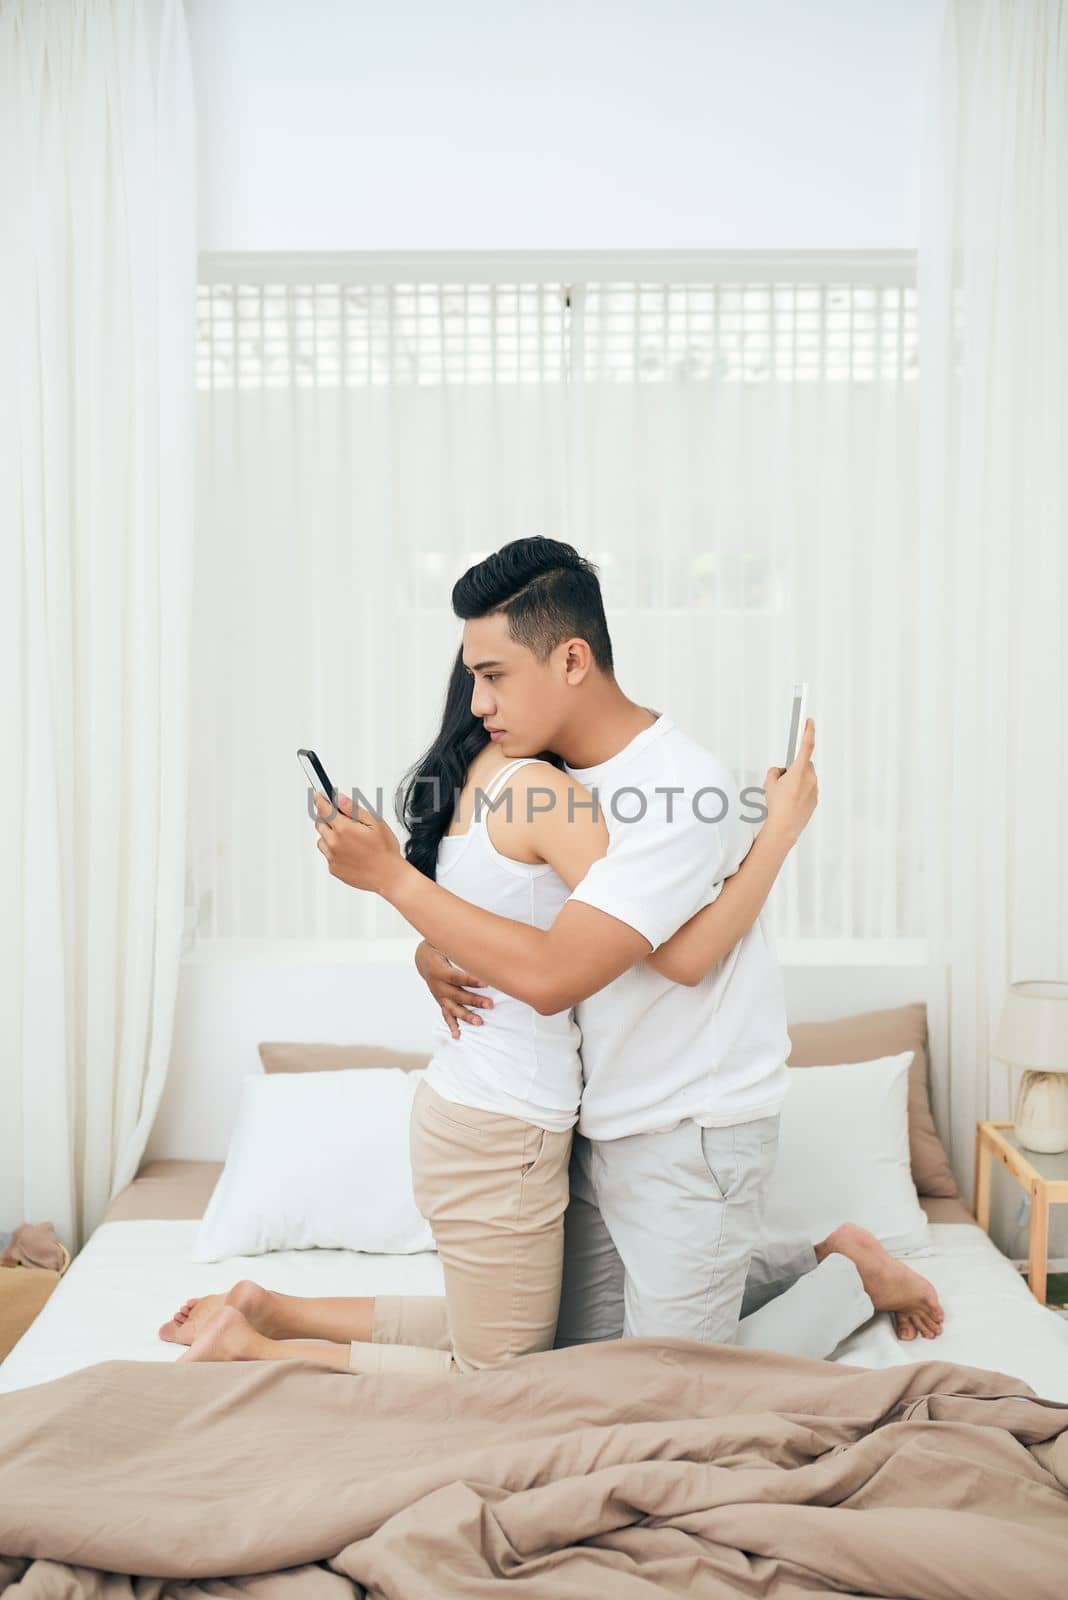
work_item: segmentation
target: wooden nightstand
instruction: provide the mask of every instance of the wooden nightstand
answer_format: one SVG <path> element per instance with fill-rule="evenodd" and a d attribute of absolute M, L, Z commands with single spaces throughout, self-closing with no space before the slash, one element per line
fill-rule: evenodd
<path fill-rule="evenodd" d="M 1013 1122 L 986 1122 L 977 1123 L 974 1212 L 979 1226 L 989 1233 L 991 1160 L 996 1157 L 1031 1197 L 1029 1228 L 1028 1284 L 1037 1299 L 1045 1305 L 1047 1286 L 1049 1207 L 1056 1202 L 1068 1203 L 1068 1153 L 1044 1154 L 1024 1149 L 1016 1139 Z"/>

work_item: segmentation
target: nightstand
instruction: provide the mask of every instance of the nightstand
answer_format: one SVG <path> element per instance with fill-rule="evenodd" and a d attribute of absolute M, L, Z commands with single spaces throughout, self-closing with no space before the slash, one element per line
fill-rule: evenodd
<path fill-rule="evenodd" d="M 974 1213 L 980 1227 L 989 1232 L 991 1163 L 995 1156 L 1030 1196 L 1031 1206 L 1029 1225 L 1028 1284 L 1036 1298 L 1046 1304 L 1049 1221 L 1050 1204 L 1068 1203 L 1068 1152 L 1045 1154 L 1024 1149 L 1016 1139 L 1013 1122 L 987 1122 L 977 1123 Z"/>

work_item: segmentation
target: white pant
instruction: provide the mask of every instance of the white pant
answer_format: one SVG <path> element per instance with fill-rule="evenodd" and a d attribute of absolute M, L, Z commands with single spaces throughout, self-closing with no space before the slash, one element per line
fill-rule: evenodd
<path fill-rule="evenodd" d="M 676 1337 L 749 1346 L 822 1359 L 846 1337 L 874 1314 L 855 1264 L 836 1252 L 818 1263 L 811 1240 L 771 1246 L 760 1243 L 764 1198 L 777 1153 L 779 1117 L 725 1127 L 704 1129 L 690 1119 L 672 1130 L 598 1142 L 575 1135 L 570 1166 L 570 1201 L 566 1215 L 563 1284 L 556 1347 L 623 1337 Z"/>

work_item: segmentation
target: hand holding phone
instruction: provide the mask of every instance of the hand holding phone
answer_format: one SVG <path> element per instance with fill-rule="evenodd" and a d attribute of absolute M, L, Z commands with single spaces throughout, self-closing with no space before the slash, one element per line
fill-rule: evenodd
<path fill-rule="evenodd" d="M 798 753 L 804 741 L 808 722 L 806 718 L 807 683 L 794 684 L 794 692 L 789 725 L 787 758 L 785 766 L 768 768 L 764 789 L 767 820 L 774 830 L 788 838 L 791 849 L 810 819 L 818 800 L 818 786 L 816 774 L 810 760 L 798 762 Z M 814 747 L 814 728 L 811 746 L 806 746 L 806 751 Z"/>

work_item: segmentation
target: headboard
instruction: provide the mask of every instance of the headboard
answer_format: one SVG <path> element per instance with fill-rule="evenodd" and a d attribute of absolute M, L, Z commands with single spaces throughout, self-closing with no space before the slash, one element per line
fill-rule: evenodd
<path fill-rule="evenodd" d="M 169 1075 L 143 1161 L 166 1158 L 225 1160 L 244 1076 L 262 1071 L 256 1047 L 262 1039 L 381 1043 L 398 1049 L 430 1049 L 430 1031 L 439 1014 L 412 961 L 417 939 L 309 946 L 301 941 L 204 946 L 182 963 Z M 790 1021 L 815 1020 L 926 999 L 927 969 L 918 951 L 888 950 L 881 961 L 877 947 L 864 947 L 864 961 L 850 960 L 844 947 L 804 947 L 797 950 L 778 944 Z"/>

